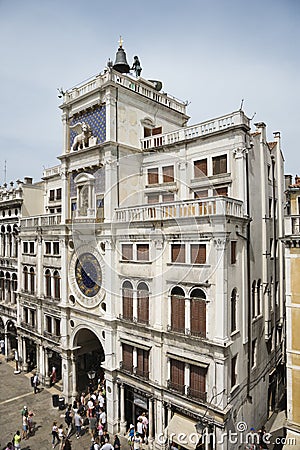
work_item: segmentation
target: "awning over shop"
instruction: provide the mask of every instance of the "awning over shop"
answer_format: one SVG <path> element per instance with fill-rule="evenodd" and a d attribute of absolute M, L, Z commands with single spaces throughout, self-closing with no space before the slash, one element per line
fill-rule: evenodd
<path fill-rule="evenodd" d="M 175 413 L 169 423 L 167 429 L 168 436 L 169 440 L 177 444 L 190 450 L 195 450 L 198 443 L 198 439 L 201 438 L 197 433 L 196 428 L 196 424 L 197 422 L 193 420 Z"/>

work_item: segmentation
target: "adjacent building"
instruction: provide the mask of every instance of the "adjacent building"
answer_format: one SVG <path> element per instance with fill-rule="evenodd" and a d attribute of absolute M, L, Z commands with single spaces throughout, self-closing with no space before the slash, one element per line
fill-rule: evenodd
<path fill-rule="evenodd" d="M 299 389 L 300 381 L 300 363 L 299 358 L 300 344 L 298 332 L 300 321 L 299 313 L 300 291 L 299 279 L 300 265 L 300 180 L 297 175 L 293 184 L 292 176 L 286 176 L 286 206 L 285 229 L 285 236 L 284 240 L 286 248 L 285 250 L 286 268 L 286 359 L 287 391 L 287 437 L 299 441 L 300 437 L 300 393 Z"/>
<path fill-rule="evenodd" d="M 275 408 L 283 393 L 284 291 L 284 245 L 280 239 L 284 234 L 283 224 L 284 188 L 283 163 L 279 132 L 269 143 L 265 123 L 259 122 L 252 131 L 249 118 L 240 110 L 194 125 L 188 125 L 186 104 L 163 92 L 160 82 L 130 75 L 124 50 L 120 44 L 114 67 L 110 62 L 104 71 L 90 80 L 65 92 L 61 106 L 64 135 L 63 149 L 58 166 L 45 170 L 41 184 L 43 195 L 43 210 L 18 218 L 19 259 L 16 321 L 19 353 L 24 363 L 36 366 L 42 380 L 48 385 L 50 368 L 55 365 L 62 384 L 63 394 L 69 401 L 85 388 L 90 378 L 106 376 L 108 427 L 110 432 L 125 431 L 142 411 L 149 416 L 149 442 L 157 447 L 162 446 L 163 436 L 178 442 L 178 429 L 188 435 L 205 427 L 223 450 L 237 447 L 221 434 L 236 430 L 236 423 L 243 421 L 250 427 L 261 427 Z M 181 446 L 193 450 L 197 445 L 188 438 Z"/>

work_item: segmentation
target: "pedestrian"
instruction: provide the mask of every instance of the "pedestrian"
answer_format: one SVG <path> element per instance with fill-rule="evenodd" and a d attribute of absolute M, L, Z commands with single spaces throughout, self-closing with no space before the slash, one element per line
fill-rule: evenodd
<path fill-rule="evenodd" d="M 22 416 L 24 416 L 24 414 L 27 418 L 28 414 L 28 409 L 26 405 L 25 405 L 21 411 Z"/>
<path fill-rule="evenodd" d="M 136 428 L 139 435 L 142 439 L 143 441 L 144 435 L 144 428 L 142 420 L 142 418 L 141 418 L 137 421 L 137 425 Z"/>
<path fill-rule="evenodd" d="M 78 411 L 76 411 L 74 416 L 74 420 L 76 431 L 76 438 L 79 439 L 81 435 L 81 430 L 82 424 L 83 422 L 81 417 Z"/>
<path fill-rule="evenodd" d="M 93 442 L 96 436 L 97 424 L 97 419 L 94 412 L 93 411 L 91 417 L 89 417 L 89 432 L 91 436 Z"/>
<path fill-rule="evenodd" d="M 33 385 L 34 393 L 35 395 L 38 391 L 38 387 L 39 383 L 38 374 L 35 372 L 32 383 Z"/>
<path fill-rule="evenodd" d="M 65 432 L 64 434 L 63 424 L 59 424 L 61 425 L 58 428 L 58 435 L 60 442 L 61 446 L 60 444 L 60 449 L 62 449 L 63 442 L 65 438 Z"/>
<path fill-rule="evenodd" d="M 97 439 L 96 437 L 95 442 L 94 441 L 91 445 L 90 450 L 100 450 L 99 439 L 98 437 Z"/>
<path fill-rule="evenodd" d="M 142 439 L 139 434 L 140 433 L 136 432 L 134 437 L 133 440 L 133 449 L 136 450 L 140 450 L 142 443 Z"/>
<path fill-rule="evenodd" d="M 130 424 L 130 426 L 128 432 L 128 443 L 131 449 L 133 449 L 133 440 L 135 433 L 135 429 L 133 424 Z"/>
<path fill-rule="evenodd" d="M 106 430 L 106 414 L 104 410 L 100 410 L 100 414 L 99 419 L 102 425 L 104 430 Z"/>
<path fill-rule="evenodd" d="M 121 446 L 120 440 L 118 436 L 116 435 L 115 435 L 113 444 L 114 450 L 120 450 Z"/>
<path fill-rule="evenodd" d="M 100 449 L 101 450 L 114 450 L 113 446 L 106 440 L 104 444 Z"/>
<path fill-rule="evenodd" d="M 7 446 L 6 446 L 5 450 L 13 450 L 13 446 L 12 442 L 8 442 Z"/>
<path fill-rule="evenodd" d="M 19 429 L 15 434 L 13 438 L 13 445 L 15 449 L 20 449 L 21 447 L 21 437 Z"/>
<path fill-rule="evenodd" d="M 1 354 L 4 355 L 5 353 L 5 342 L 3 338 L 1 338 L 0 343 Z"/>
<path fill-rule="evenodd" d="M 51 430 L 52 438 L 52 448 L 54 448 L 57 442 L 58 444 L 60 441 L 58 433 L 57 421 L 53 422 L 52 431 Z"/>
<path fill-rule="evenodd" d="M 69 439 L 67 438 L 66 437 L 63 441 L 62 448 L 61 450 L 71 450 L 71 443 Z"/>
<path fill-rule="evenodd" d="M 34 425 L 33 418 L 34 414 L 33 411 L 29 411 L 27 419 L 28 425 L 28 437 L 33 434 L 34 434 Z"/>
<path fill-rule="evenodd" d="M 266 436 L 266 431 L 264 426 L 262 426 L 258 433 L 259 433 L 259 448 L 262 449 L 268 449 L 267 441 Z"/>
<path fill-rule="evenodd" d="M 22 439 L 25 439 L 25 441 L 28 437 L 28 416 L 24 415 L 22 417 Z"/>
<path fill-rule="evenodd" d="M 72 432 L 72 417 L 71 405 L 68 405 L 65 415 L 65 422 L 67 426 L 67 436 L 65 437 L 69 438 Z"/>
<path fill-rule="evenodd" d="M 56 383 L 57 377 L 56 373 L 56 369 L 53 365 L 52 370 L 50 377 L 51 386 L 52 386 Z"/>

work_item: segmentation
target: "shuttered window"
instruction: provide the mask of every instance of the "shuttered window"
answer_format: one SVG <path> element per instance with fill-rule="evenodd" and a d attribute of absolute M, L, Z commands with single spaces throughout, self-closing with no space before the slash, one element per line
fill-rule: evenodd
<path fill-rule="evenodd" d="M 205 264 L 206 262 L 206 244 L 191 244 L 191 263 L 198 264 Z"/>
<path fill-rule="evenodd" d="M 175 390 L 184 393 L 184 369 L 185 365 L 184 362 L 173 359 L 172 358 L 170 362 L 171 364 L 171 372 L 170 387 Z"/>
<path fill-rule="evenodd" d="M 124 370 L 126 370 L 132 373 L 133 369 L 133 347 L 129 345 L 126 344 L 122 344 L 122 350 L 123 356 L 122 354 L 123 362 L 123 366 Z"/>
<path fill-rule="evenodd" d="M 152 129 L 152 135 L 155 135 L 162 134 L 162 127 L 160 126 L 161 127 L 156 127 Z"/>
<path fill-rule="evenodd" d="M 195 199 L 207 198 L 208 196 L 208 190 L 198 190 L 200 191 L 195 191 L 194 194 Z"/>
<path fill-rule="evenodd" d="M 226 187 L 219 187 L 221 188 L 216 188 L 215 191 L 216 195 L 219 196 L 228 196 L 228 188 Z"/>
<path fill-rule="evenodd" d="M 51 274 L 49 269 L 47 269 L 45 273 L 45 285 L 46 297 L 51 297 L 52 293 L 51 292 Z"/>
<path fill-rule="evenodd" d="M 231 241 L 231 264 L 235 264 L 236 262 L 236 248 L 237 242 L 235 241 Z"/>
<path fill-rule="evenodd" d="M 235 386 L 237 383 L 237 355 L 233 357 L 232 356 L 231 365 L 231 387 Z"/>
<path fill-rule="evenodd" d="M 131 244 L 122 244 L 122 260 L 128 261 L 132 261 L 133 259 L 133 245 Z"/>
<path fill-rule="evenodd" d="M 231 333 L 237 330 L 237 292 L 234 288 L 231 294 Z"/>
<path fill-rule="evenodd" d="M 163 194 L 162 197 L 162 201 L 163 203 L 168 202 L 173 202 L 174 200 L 174 195 L 173 193 L 169 193 L 167 194 Z"/>
<path fill-rule="evenodd" d="M 169 182 L 173 182 L 174 180 L 174 166 L 167 166 L 162 168 L 163 176 L 163 181 L 164 183 Z"/>
<path fill-rule="evenodd" d="M 148 198 L 148 204 L 159 203 L 159 195 L 157 194 L 152 194 L 147 196 Z"/>
<path fill-rule="evenodd" d="M 200 289 L 196 289 L 192 291 L 190 298 L 191 298 L 190 311 L 190 330 L 192 335 L 197 336 L 206 337 L 206 297 L 204 292 Z"/>
<path fill-rule="evenodd" d="M 125 282 L 123 286 L 122 298 L 123 308 L 123 318 L 129 320 L 133 320 L 133 291 L 132 286 L 129 282 Z"/>
<path fill-rule="evenodd" d="M 194 177 L 196 178 L 204 176 L 207 176 L 207 159 L 201 159 L 203 160 L 194 161 Z"/>
<path fill-rule="evenodd" d="M 214 157 L 212 158 L 213 168 L 213 175 L 221 174 L 223 173 L 227 173 L 227 155 L 220 155 L 222 156 Z"/>
<path fill-rule="evenodd" d="M 144 349 L 137 348 L 137 366 L 136 371 L 137 375 L 141 376 L 145 378 L 149 378 L 149 351 Z"/>
<path fill-rule="evenodd" d="M 137 244 L 137 260 L 140 261 L 149 261 L 149 244 Z"/>
<path fill-rule="evenodd" d="M 148 184 L 158 184 L 158 168 L 154 168 L 152 169 L 148 169 Z"/>
<path fill-rule="evenodd" d="M 181 263 L 185 263 L 185 245 L 183 244 L 172 244 L 171 247 L 171 261 L 174 262 Z"/>
<path fill-rule="evenodd" d="M 137 316 L 138 322 L 147 324 L 149 321 L 149 293 L 147 285 L 144 283 L 140 283 L 138 286 L 137 296 L 138 310 Z"/>
<path fill-rule="evenodd" d="M 189 389 L 191 396 L 198 398 L 204 401 L 206 400 L 206 377 L 207 369 L 199 366 L 194 365 L 190 365 L 190 387 Z"/>
<path fill-rule="evenodd" d="M 173 331 L 185 333 L 185 302 L 184 293 L 181 288 L 175 287 L 171 293 L 171 328 Z"/>

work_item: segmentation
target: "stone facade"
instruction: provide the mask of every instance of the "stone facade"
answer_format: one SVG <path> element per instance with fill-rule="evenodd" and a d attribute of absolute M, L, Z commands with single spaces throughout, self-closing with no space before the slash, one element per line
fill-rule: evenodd
<path fill-rule="evenodd" d="M 20 218 L 17 321 L 19 352 L 24 362 L 28 360 L 28 340 L 33 343 L 29 363 L 35 365 L 43 382 L 48 385 L 51 366 L 55 366 L 62 384 L 63 395 L 70 400 L 86 387 L 90 376 L 106 376 L 108 428 L 110 432 L 125 431 L 141 412 L 147 412 L 149 419 L 149 443 L 157 447 L 164 446 L 162 437 L 178 432 L 178 425 L 184 433 L 204 427 L 221 443 L 222 433 L 235 432 L 237 422 L 246 421 L 248 428 L 261 426 L 275 407 L 282 393 L 282 351 L 284 315 L 283 246 L 279 238 L 283 236 L 283 160 L 278 132 L 271 143 L 267 141 L 265 123 L 258 123 L 252 133 L 249 120 L 242 110 L 192 126 L 187 126 L 186 104 L 155 89 L 156 84 L 139 77 L 121 74 L 110 68 L 86 83 L 65 93 L 61 107 L 64 132 L 64 145 L 59 166 L 45 171 L 42 182 L 44 199 L 41 215 Z M 75 150 L 71 150 L 75 138 L 72 126 L 87 121 L 95 138 Z M 237 447 L 226 438 L 217 448 L 229 449 Z M 196 447 L 188 438 L 183 446 L 191 450 Z"/>

